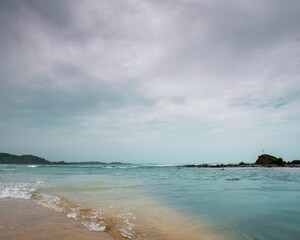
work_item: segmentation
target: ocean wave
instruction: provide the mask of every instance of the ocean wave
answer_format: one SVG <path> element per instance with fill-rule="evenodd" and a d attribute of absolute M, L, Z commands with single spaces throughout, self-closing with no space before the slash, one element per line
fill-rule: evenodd
<path fill-rule="evenodd" d="M 21 186 L 8 186 L 10 187 L 6 187 L 0 191 L 0 198 L 16 198 L 25 199 L 29 199 L 31 198 L 31 194 L 30 191 L 24 190 L 25 189 Z"/>
<path fill-rule="evenodd" d="M 92 231 L 106 231 L 118 239 L 145 239 L 141 238 L 142 234 L 138 235 L 135 228 L 136 216 L 133 211 L 130 207 L 120 208 L 114 208 L 113 206 L 104 209 L 100 208 L 95 209 L 72 201 L 63 197 L 59 197 L 52 194 L 39 192 L 32 193 L 31 199 L 37 203 L 43 206 L 54 210 L 59 212 L 63 212 L 68 218 L 73 219 L 79 222 Z"/>
<path fill-rule="evenodd" d="M 107 224 L 102 216 L 101 212 L 97 211 L 93 209 L 82 206 L 64 198 L 52 195 L 52 194 L 36 192 L 32 194 L 32 200 L 41 205 L 59 212 L 64 212 L 68 218 L 77 220 L 78 221 L 92 231 L 106 231 Z"/>
<path fill-rule="evenodd" d="M 39 166 L 40 165 L 28 165 L 27 167 L 31 168 L 35 168 Z"/>
<path fill-rule="evenodd" d="M 43 181 L 35 181 L 37 182 L 27 183 L 15 183 L 1 184 L 0 189 L 0 198 L 4 198 L 29 199 L 31 198 L 33 192 L 40 186 Z"/>
<path fill-rule="evenodd" d="M 168 164 L 142 164 L 138 167 L 147 167 L 151 168 L 156 167 L 175 167 L 178 165 Z"/>
<path fill-rule="evenodd" d="M 89 229 L 93 231 L 100 231 L 102 232 L 106 230 L 106 226 L 103 226 L 94 222 L 83 222 L 81 223 Z"/>

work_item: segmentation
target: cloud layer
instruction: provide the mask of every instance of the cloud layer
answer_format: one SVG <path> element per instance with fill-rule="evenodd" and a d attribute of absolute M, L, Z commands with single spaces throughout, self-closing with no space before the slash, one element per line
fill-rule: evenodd
<path fill-rule="evenodd" d="M 0 111 L 1 151 L 10 151 L 16 153 L 35 153 L 52 160 L 82 161 L 87 160 L 141 162 L 217 162 L 252 161 L 262 149 L 289 159 L 299 158 L 298 144 L 300 139 L 300 30 L 300 1 L 225 1 L 139 1 L 135 0 L 121 1 L 62 1 L 12 0 L 0 2 Z"/>

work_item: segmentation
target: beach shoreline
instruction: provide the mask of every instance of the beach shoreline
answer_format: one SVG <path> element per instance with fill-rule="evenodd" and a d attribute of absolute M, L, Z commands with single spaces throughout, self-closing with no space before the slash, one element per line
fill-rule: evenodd
<path fill-rule="evenodd" d="M 34 239 L 49 240 L 57 239 L 72 240 L 80 240 L 84 239 L 95 240 L 115 240 L 108 232 L 96 232 L 90 230 L 77 221 L 66 217 L 63 213 L 58 212 L 40 205 L 31 200 L 21 199 L 3 198 L 5 199 L 0 199 L 0 238 L 8 240 L 30 240 Z"/>
<path fill-rule="evenodd" d="M 275 168 L 271 169 L 263 168 L 229 168 L 224 171 L 220 169 L 195 169 L 172 167 L 158 167 L 138 165 L 125 167 L 105 168 L 98 166 L 35 166 L 5 165 L 0 168 L 0 239 L 10 240 L 15 239 L 54 239 L 75 239 L 158 240 L 181 240 L 192 239 L 196 240 L 273 239 L 299 239 L 299 228 L 297 224 L 300 214 L 298 201 L 300 197 L 299 185 L 300 173 L 298 169 L 286 168 Z"/>

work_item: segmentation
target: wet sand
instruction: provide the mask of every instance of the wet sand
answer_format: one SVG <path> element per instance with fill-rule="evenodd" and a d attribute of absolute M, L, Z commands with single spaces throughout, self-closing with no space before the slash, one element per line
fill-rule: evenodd
<path fill-rule="evenodd" d="M 42 240 L 82 240 L 86 239 L 91 240 L 115 240 L 112 236 L 105 232 L 97 232 L 91 231 L 75 220 L 66 218 L 63 213 L 56 212 L 50 209 L 44 207 L 30 200 L 16 199 L 0 199 L 0 239 L 11 240 L 33 240 L 37 239 Z"/>

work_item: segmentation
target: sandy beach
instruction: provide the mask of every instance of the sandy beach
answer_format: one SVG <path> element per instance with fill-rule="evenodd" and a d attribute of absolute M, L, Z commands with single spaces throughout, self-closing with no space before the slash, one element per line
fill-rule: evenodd
<path fill-rule="evenodd" d="M 77 221 L 65 217 L 63 213 L 56 212 L 50 209 L 44 207 L 30 200 L 16 199 L 0 199 L 0 239 L 11 240 L 32 240 L 36 239 L 43 240 L 81 240 L 85 239 L 94 240 L 113 240 L 114 238 L 106 232 L 95 232 L 91 231 Z"/>

